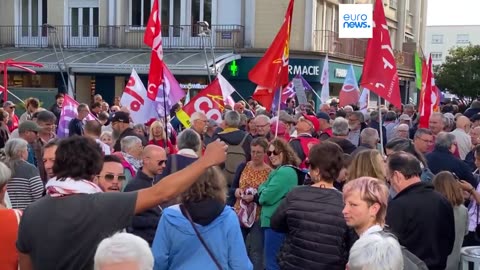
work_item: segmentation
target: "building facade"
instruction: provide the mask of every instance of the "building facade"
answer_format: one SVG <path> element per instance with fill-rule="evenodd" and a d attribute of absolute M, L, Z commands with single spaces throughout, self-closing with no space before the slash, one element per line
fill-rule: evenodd
<path fill-rule="evenodd" d="M 426 36 L 424 45 L 425 55 L 431 54 L 433 65 L 439 65 L 445 62 L 446 57 L 451 49 L 457 47 L 461 47 L 471 45 L 480 45 L 480 25 L 444 25 L 440 26 L 426 26 Z"/>
<path fill-rule="evenodd" d="M 9 0 L 0 2 L 0 58 L 40 62 L 45 66 L 37 70 L 38 74 L 32 75 L 10 70 L 8 83 L 11 88 L 19 91 L 32 89 L 39 91 L 74 90 L 77 101 L 90 102 L 94 93 L 100 93 L 108 101 L 121 94 L 133 67 L 146 83 L 149 64 L 150 51 L 143 43 L 144 31 L 154 0 Z M 243 96 L 249 96 L 255 87 L 247 78 L 248 71 L 260 58 L 273 39 L 282 23 L 288 0 L 160 0 L 163 42 L 165 52 L 164 61 L 184 88 L 197 91 L 206 86 L 216 73 L 222 72 Z M 290 49 L 290 75 L 302 74 L 316 90 L 320 89 L 320 73 L 326 53 L 330 57 L 331 95 L 337 95 L 350 64 L 354 65 L 357 77 L 360 77 L 367 39 L 338 39 L 338 5 L 355 2 L 352 0 L 295 0 Z M 407 100 L 414 83 L 413 54 L 418 45 L 423 43 L 427 0 L 383 0 L 401 81 L 402 95 Z M 372 2 L 374 0 L 357 0 L 356 3 Z"/>

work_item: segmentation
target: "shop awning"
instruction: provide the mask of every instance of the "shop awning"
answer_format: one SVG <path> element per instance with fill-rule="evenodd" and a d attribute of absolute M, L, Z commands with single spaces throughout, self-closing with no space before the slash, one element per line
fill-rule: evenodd
<path fill-rule="evenodd" d="M 133 67 L 140 74 L 147 74 L 149 69 L 150 55 L 151 51 L 121 51 L 112 49 L 110 50 L 106 49 L 102 50 L 97 49 L 95 50 L 64 50 L 63 53 L 65 61 L 71 73 L 89 73 L 130 74 Z M 207 66 L 213 71 L 214 64 L 218 70 L 221 70 L 225 64 L 237 59 L 240 59 L 240 55 L 225 51 L 216 51 L 212 54 L 210 49 L 206 51 L 195 51 L 164 51 L 164 61 L 172 72 L 176 75 L 207 75 Z M 19 61 L 23 61 L 38 62 L 43 64 L 44 68 L 36 69 L 40 72 L 59 72 L 58 62 L 63 65 L 62 55 L 57 49 L 57 55 L 53 49 L 2 49 L 0 52 L 0 59 L 6 60 L 10 58 Z"/>

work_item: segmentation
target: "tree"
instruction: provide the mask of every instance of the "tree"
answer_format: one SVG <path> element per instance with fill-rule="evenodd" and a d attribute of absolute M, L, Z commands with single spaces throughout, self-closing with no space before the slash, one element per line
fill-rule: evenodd
<path fill-rule="evenodd" d="M 450 50 L 445 62 L 437 68 L 435 76 L 437 85 L 442 89 L 447 90 L 451 93 L 457 95 L 462 101 L 470 101 L 480 95 L 480 48 L 479 44 L 474 46 L 470 45 L 466 47 L 455 47 Z"/>

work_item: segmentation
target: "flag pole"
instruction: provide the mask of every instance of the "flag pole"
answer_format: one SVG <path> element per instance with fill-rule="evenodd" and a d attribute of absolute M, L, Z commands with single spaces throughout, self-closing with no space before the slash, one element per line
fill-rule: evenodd
<path fill-rule="evenodd" d="M 247 106 L 251 109 L 253 109 L 249 107 L 251 106 L 249 105 L 247 100 L 236 90 L 235 89 L 235 94 L 236 92 L 238 96 L 244 101 L 245 101 L 246 105 Z"/>
<path fill-rule="evenodd" d="M 165 80 L 162 81 L 163 98 L 164 116 L 164 122 L 165 136 L 164 140 L 165 140 L 164 148 L 167 149 L 168 147 L 168 130 L 167 123 L 168 125 L 167 114 L 167 108 L 166 93 L 166 87 Z M 168 152 L 167 154 L 169 154 Z"/>
<path fill-rule="evenodd" d="M 379 120 L 378 118 L 379 124 L 379 134 L 381 149 L 380 149 L 382 156 L 384 153 L 384 146 L 383 137 L 382 120 L 381 103 L 381 97 L 377 95 L 377 99 L 378 105 L 377 103 L 378 109 L 378 114 Z"/>
<path fill-rule="evenodd" d="M 278 99 L 277 110 L 277 118 L 275 132 L 275 137 L 276 139 L 278 135 L 279 123 L 280 121 L 279 116 L 281 109 L 281 103 L 283 88 L 283 86 L 280 86 L 280 89 L 276 91 L 280 91 L 280 95 Z"/>

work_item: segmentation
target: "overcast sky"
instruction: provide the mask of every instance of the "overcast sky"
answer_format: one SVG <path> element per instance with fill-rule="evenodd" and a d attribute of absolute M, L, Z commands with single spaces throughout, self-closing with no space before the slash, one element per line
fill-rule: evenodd
<path fill-rule="evenodd" d="M 480 0 L 428 0 L 427 19 L 427 25 L 480 25 Z M 418 0 L 412 0 L 415 1 L 420 1 Z"/>

